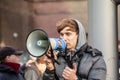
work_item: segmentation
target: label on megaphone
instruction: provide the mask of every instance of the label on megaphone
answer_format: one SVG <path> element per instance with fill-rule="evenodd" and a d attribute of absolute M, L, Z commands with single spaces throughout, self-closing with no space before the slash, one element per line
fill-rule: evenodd
<path fill-rule="evenodd" d="M 49 38 L 50 42 L 51 45 L 53 50 L 64 51 L 65 51 L 66 45 L 66 41 L 65 43 L 64 39 L 60 38 Z"/>

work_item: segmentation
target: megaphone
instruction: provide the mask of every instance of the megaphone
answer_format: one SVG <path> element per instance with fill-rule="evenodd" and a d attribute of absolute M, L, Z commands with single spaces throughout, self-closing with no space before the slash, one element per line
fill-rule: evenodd
<path fill-rule="evenodd" d="M 35 57 L 39 57 L 45 54 L 49 48 L 50 46 L 53 50 L 57 50 L 64 51 L 66 47 L 66 45 L 65 41 L 61 38 L 48 38 L 48 36 L 46 32 L 44 30 L 40 29 L 36 29 L 32 31 L 31 31 L 28 35 L 26 43 L 27 51 L 28 49 L 29 54 Z"/>

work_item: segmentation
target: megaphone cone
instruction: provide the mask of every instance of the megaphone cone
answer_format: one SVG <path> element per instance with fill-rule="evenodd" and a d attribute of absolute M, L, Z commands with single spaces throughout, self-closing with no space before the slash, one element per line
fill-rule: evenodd
<path fill-rule="evenodd" d="M 28 52 L 33 56 L 38 57 L 44 55 L 48 49 L 50 44 L 48 37 L 48 36 L 45 31 L 44 31 L 40 29 L 35 29 L 37 30 L 32 30 L 34 31 L 30 32 L 27 38 L 26 45 Z"/>
<path fill-rule="evenodd" d="M 27 38 L 26 45 L 28 52 L 33 56 L 38 57 L 44 55 L 47 51 L 49 47 L 53 49 L 51 50 L 65 51 L 66 45 L 65 41 L 61 38 L 48 38 L 48 36 L 46 32 L 41 29 L 37 29 L 32 31 L 31 31 L 28 36 Z"/>

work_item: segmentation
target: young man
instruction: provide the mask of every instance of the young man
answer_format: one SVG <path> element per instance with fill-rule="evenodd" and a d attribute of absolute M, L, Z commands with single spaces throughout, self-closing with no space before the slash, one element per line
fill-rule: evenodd
<path fill-rule="evenodd" d="M 86 33 L 83 26 L 82 25 L 78 20 L 74 19 L 64 19 L 60 21 L 59 21 L 56 26 L 57 26 L 57 30 L 60 35 L 60 37 L 64 39 L 66 43 L 67 49 L 65 52 L 66 53 L 59 53 L 57 57 L 57 61 L 61 64 L 55 64 L 55 67 L 56 73 L 59 78 L 59 80 L 106 80 L 106 65 L 101 52 L 99 50 L 95 49 L 94 49 L 87 44 L 86 35 Z"/>
<path fill-rule="evenodd" d="M 0 49 L 0 80 L 24 80 L 23 75 L 22 75 L 20 71 L 19 73 L 20 67 L 20 63 L 19 58 L 20 60 L 20 55 L 22 55 L 23 51 L 20 51 L 15 49 L 11 47 L 4 47 Z"/>

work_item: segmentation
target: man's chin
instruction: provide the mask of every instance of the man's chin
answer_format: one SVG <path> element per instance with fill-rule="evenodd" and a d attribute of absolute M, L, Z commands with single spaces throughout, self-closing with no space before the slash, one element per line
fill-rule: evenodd
<path fill-rule="evenodd" d="M 71 48 L 70 44 L 68 44 L 66 45 L 68 50 L 71 50 Z"/>

